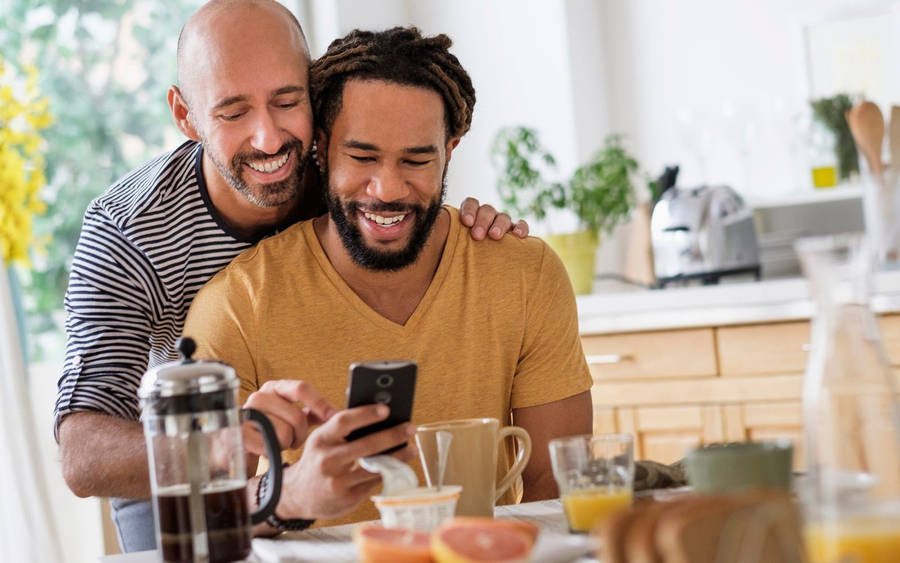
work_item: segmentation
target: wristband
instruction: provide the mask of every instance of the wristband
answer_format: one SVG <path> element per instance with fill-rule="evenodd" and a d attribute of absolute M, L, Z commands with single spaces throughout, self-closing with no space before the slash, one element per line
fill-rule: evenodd
<path fill-rule="evenodd" d="M 271 527 L 279 531 L 301 531 L 307 529 L 313 524 L 315 520 L 299 519 L 282 519 L 276 515 L 274 511 L 266 518 L 265 523 Z M 260 499 L 264 497 L 268 487 L 268 472 L 262 475 L 258 483 L 256 498 L 259 507 Z M 282 470 L 290 465 L 284 462 Z"/>

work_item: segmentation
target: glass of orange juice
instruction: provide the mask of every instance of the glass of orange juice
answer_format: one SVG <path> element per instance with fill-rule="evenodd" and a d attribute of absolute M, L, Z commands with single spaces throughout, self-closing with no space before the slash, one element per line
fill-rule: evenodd
<path fill-rule="evenodd" d="M 805 539 L 810 563 L 840 563 L 844 562 L 865 563 L 891 563 L 900 560 L 900 516 L 874 515 L 847 517 L 834 520 L 808 523 L 805 529 Z"/>
<path fill-rule="evenodd" d="M 549 447 L 554 476 L 558 485 L 563 506 L 570 531 L 580 533 L 587 532 L 602 524 L 611 514 L 630 506 L 632 499 L 632 487 L 634 475 L 633 438 L 628 434 L 603 434 L 599 435 L 580 435 L 555 439 L 550 442 Z"/>

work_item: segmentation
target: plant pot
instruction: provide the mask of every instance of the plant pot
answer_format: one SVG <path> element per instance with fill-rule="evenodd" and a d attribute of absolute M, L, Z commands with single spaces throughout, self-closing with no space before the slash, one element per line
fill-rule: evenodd
<path fill-rule="evenodd" d="M 566 269 L 573 286 L 575 293 L 579 295 L 591 293 L 595 270 L 595 259 L 598 242 L 596 233 L 586 230 L 565 234 L 549 234 L 542 237 L 560 257 Z"/>

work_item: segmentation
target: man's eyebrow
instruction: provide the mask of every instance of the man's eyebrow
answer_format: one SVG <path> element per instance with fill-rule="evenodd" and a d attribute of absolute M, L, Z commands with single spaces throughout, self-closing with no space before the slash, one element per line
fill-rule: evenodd
<path fill-rule="evenodd" d="M 221 100 L 213 106 L 212 110 L 216 110 L 241 102 L 246 101 L 247 97 L 243 95 L 229 96 Z M 272 93 L 272 97 L 276 97 L 280 95 L 295 93 L 302 93 L 306 91 L 305 87 L 298 85 L 290 85 L 279 88 Z"/>
<path fill-rule="evenodd" d="M 368 151 L 375 151 L 379 150 L 378 146 L 371 143 L 353 140 L 348 140 L 343 143 L 343 147 L 347 148 Z M 433 145 L 424 145 L 422 146 L 417 146 L 404 149 L 404 153 L 415 154 L 432 154 L 437 153 L 437 148 Z"/>
<path fill-rule="evenodd" d="M 413 154 L 432 154 L 437 153 L 437 147 L 433 145 L 426 145 L 424 146 L 412 147 L 405 149 L 405 152 Z"/>
<path fill-rule="evenodd" d="M 298 93 L 302 93 L 306 91 L 305 87 L 298 85 L 288 85 L 290 86 L 285 86 L 278 89 L 273 92 L 272 97 L 273 97 L 285 94 Z"/>
<path fill-rule="evenodd" d="M 349 140 L 342 143 L 345 148 L 362 150 L 369 151 L 374 151 L 379 150 L 377 146 L 373 144 L 360 141 Z"/>
<path fill-rule="evenodd" d="M 236 96 L 232 96 L 222 99 L 211 108 L 213 112 L 214 111 L 240 102 L 246 101 L 246 96 L 240 95 Z"/>

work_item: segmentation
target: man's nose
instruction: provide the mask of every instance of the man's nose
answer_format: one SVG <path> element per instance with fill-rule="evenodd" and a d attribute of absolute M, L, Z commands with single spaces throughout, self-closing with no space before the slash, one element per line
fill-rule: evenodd
<path fill-rule="evenodd" d="M 409 187 L 404 177 L 396 167 L 388 165 L 384 165 L 371 177 L 367 189 L 367 195 L 384 202 L 389 202 L 401 200 L 407 197 L 410 191 Z"/>
<path fill-rule="evenodd" d="M 283 142 L 280 129 L 268 111 L 262 111 L 257 113 L 251 140 L 251 146 L 257 150 L 269 154 L 275 154 L 281 149 Z"/>

